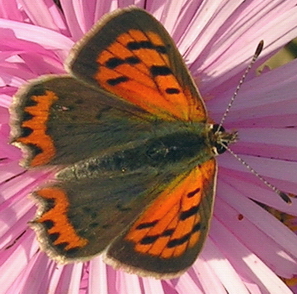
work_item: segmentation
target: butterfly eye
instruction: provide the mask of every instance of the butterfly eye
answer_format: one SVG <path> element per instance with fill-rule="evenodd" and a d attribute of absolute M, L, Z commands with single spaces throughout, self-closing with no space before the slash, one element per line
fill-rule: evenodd
<path fill-rule="evenodd" d="M 212 150 L 213 154 L 217 156 L 218 155 L 224 153 L 226 150 L 226 148 L 222 145 L 220 143 L 216 143 L 212 148 Z"/>
<path fill-rule="evenodd" d="M 225 131 L 224 127 L 219 125 L 220 124 L 214 124 L 212 127 L 212 131 L 215 135 L 215 133 L 220 133 L 218 132 L 222 133 L 225 133 Z"/>

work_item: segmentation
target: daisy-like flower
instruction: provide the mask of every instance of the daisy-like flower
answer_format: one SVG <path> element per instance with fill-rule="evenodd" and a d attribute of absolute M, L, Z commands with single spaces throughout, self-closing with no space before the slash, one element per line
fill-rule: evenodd
<path fill-rule="evenodd" d="M 45 253 L 40 250 L 33 231 L 27 227 L 27 222 L 34 218 L 36 207 L 27 195 L 50 176 L 47 171 L 35 170 L 26 171 L 19 166 L 20 150 L 8 144 L 9 138 L 9 108 L 14 94 L 21 85 L 43 74 L 64 74 L 63 63 L 73 45 L 107 12 L 133 4 L 145 9 L 162 22 L 172 36 L 191 71 L 206 102 L 210 117 L 218 123 L 239 80 L 259 41 L 264 40 L 265 48 L 257 62 L 258 66 L 297 35 L 297 0 L 197 1 L 182 0 L 176 1 L 142 0 L 128 1 L 90 0 L 86 1 L 70 0 L 55 1 L 51 0 L 0 0 L 0 69 L 0 222 L 0 276 L 1 294 L 27 293 L 91 293 L 162 293 L 249 294 L 290 294 L 297 288 L 290 288 L 282 281 L 297 275 L 297 237 L 288 227 L 258 204 L 261 203 L 297 217 L 297 200 L 293 198 L 291 206 L 286 203 L 227 152 L 218 157 L 219 171 L 214 213 L 209 234 L 203 250 L 192 267 L 179 278 L 161 281 L 150 278 L 142 278 L 114 269 L 104 264 L 99 256 L 86 263 L 79 263 L 62 266 L 49 259 Z M 249 74 L 224 124 L 225 129 L 238 129 L 240 140 L 230 147 L 261 175 L 281 190 L 290 193 L 297 193 L 297 102 L 296 90 L 297 76 L 297 60 L 271 71 L 267 70 L 259 76 Z"/>

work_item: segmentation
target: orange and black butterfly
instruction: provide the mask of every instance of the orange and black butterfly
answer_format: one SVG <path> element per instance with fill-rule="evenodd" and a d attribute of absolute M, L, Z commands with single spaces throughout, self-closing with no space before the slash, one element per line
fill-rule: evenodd
<path fill-rule="evenodd" d="M 141 275 L 149 275 L 161 278 L 179 275 L 192 265 L 201 250 L 207 235 L 212 214 L 217 170 L 215 156 L 225 151 L 224 147 L 233 136 L 210 122 L 204 103 L 172 39 L 160 23 L 144 10 L 132 7 L 115 11 L 105 17 L 74 47 L 66 66 L 70 75 L 46 76 L 32 82 L 17 93 L 13 104 L 12 142 L 22 148 L 26 154 L 22 164 L 27 168 L 45 165 L 54 165 L 60 167 L 54 180 L 33 193 L 40 204 L 36 219 L 31 223 L 36 230 L 42 249 L 52 258 L 63 263 L 88 260 L 102 252 L 107 263 Z"/>

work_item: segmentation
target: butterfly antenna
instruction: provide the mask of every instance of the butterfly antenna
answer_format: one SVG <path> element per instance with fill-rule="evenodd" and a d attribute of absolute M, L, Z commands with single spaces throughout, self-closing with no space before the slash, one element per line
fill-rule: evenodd
<path fill-rule="evenodd" d="M 217 130 L 218 133 L 221 129 L 223 124 L 233 104 L 241 86 L 245 80 L 245 79 L 249 72 L 252 67 L 262 51 L 263 50 L 264 42 L 265 41 L 261 40 L 258 45 L 254 54 L 251 61 L 250 62 L 241 78 L 227 107 L 223 115 Z M 271 189 L 281 197 L 286 203 L 291 204 L 292 202 L 289 196 L 295 196 L 292 194 L 288 194 L 280 190 L 273 185 L 264 178 L 246 162 L 236 154 L 222 141 L 220 141 L 220 144 L 231 154 L 242 164 L 253 174 L 262 181 L 265 185 Z"/>
<path fill-rule="evenodd" d="M 241 86 L 245 80 L 246 77 L 253 65 L 262 51 L 263 50 L 264 42 L 265 41 L 261 40 L 258 45 L 256 50 L 250 62 L 241 78 L 229 103 L 221 119 L 218 129 L 218 131 L 220 130 L 229 112 L 238 93 Z"/>
<path fill-rule="evenodd" d="M 227 145 L 221 142 L 221 145 L 241 163 L 252 173 L 264 183 L 265 185 L 271 189 L 281 197 L 286 203 L 291 204 L 292 202 L 289 196 L 289 195 L 293 196 L 292 194 L 288 194 L 280 190 L 273 185 L 264 178 L 255 170 L 246 162 L 229 148 Z"/>

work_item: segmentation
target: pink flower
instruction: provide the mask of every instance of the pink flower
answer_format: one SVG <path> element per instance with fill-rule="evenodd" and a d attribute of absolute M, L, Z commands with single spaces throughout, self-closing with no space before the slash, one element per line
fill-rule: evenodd
<path fill-rule="evenodd" d="M 0 154 L 0 242 L 1 246 L 0 263 L 0 281 L 2 294 L 29 293 L 194 293 L 278 294 L 293 293 L 279 277 L 290 278 L 297 273 L 297 236 L 257 203 L 262 203 L 297 217 L 297 200 L 292 198 L 292 205 L 287 204 L 227 152 L 218 157 L 219 173 L 214 213 L 210 232 L 204 248 L 194 265 L 180 278 L 161 281 L 149 278 L 143 278 L 115 270 L 103 263 L 100 256 L 88 262 L 62 266 L 52 261 L 40 250 L 33 231 L 27 227 L 27 222 L 34 218 L 36 207 L 27 196 L 36 186 L 48 178 L 48 172 L 38 170 L 26 171 L 17 165 L 21 155 L 20 150 L 8 144 L 9 130 L 9 107 L 13 95 L 22 84 L 43 74 L 64 73 L 63 63 L 74 43 L 80 39 L 102 15 L 117 8 L 133 4 L 146 9 L 163 23 L 175 40 L 199 87 L 212 119 L 219 121 L 238 82 L 259 41 L 264 39 L 265 49 L 256 63 L 260 65 L 277 50 L 297 35 L 296 15 L 297 11 L 297 0 L 201 1 L 95 1 L 61 0 L 61 9 L 51 0 L 0 0 Z M 272 184 L 289 193 L 297 193 L 297 99 L 296 95 L 297 59 L 284 66 L 258 75 L 249 74 L 224 125 L 226 129 L 237 129 L 241 139 L 230 147 Z"/>

